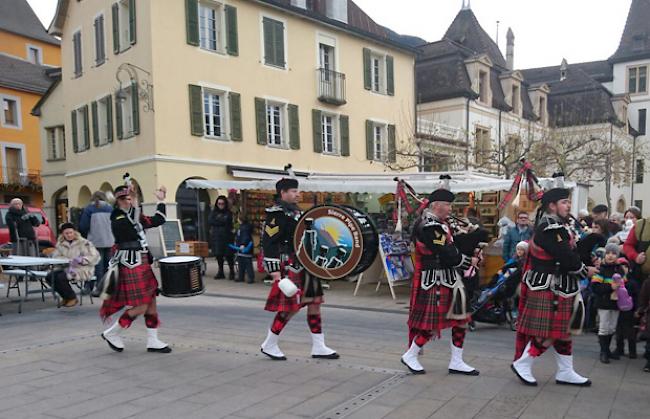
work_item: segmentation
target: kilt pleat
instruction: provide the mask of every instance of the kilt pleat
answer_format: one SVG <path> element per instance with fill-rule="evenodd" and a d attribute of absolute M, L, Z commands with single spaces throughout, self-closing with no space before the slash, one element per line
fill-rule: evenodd
<path fill-rule="evenodd" d="M 570 322 L 573 309 L 574 297 L 566 298 L 557 296 L 558 305 L 556 310 L 553 303 L 555 296 L 552 291 L 548 290 L 535 291 L 528 289 L 525 294 L 525 302 L 522 309 L 519 314 L 517 325 L 517 330 L 519 334 L 546 339 L 555 339 L 566 340 L 570 339 Z"/>
<path fill-rule="evenodd" d="M 264 308 L 266 311 L 277 312 L 292 312 L 299 311 L 302 306 L 313 304 L 320 304 L 324 301 L 320 284 L 320 279 L 311 277 L 309 279 L 310 283 L 306 295 L 302 295 L 305 289 L 306 276 L 304 271 L 296 272 L 289 270 L 288 274 L 288 278 L 294 282 L 300 291 L 299 293 L 290 298 L 283 294 L 280 289 L 277 281 L 273 283 Z"/>
<path fill-rule="evenodd" d="M 158 282 L 153 272 L 149 263 L 143 261 L 140 265 L 134 268 L 128 268 L 122 265 L 119 268 L 119 277 L 117 291 L 110 299 L 104 301 L 100 310 L 101 317 L 105 319 L 125 307 L 133 307 L 150 304 L 156 297 L 158 286 Z"/>

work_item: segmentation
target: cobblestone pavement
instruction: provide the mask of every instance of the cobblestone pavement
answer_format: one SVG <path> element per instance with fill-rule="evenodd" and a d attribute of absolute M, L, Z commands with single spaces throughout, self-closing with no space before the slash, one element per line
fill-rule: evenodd
<path fill-rule="evenodd" d="M 208 279 L 207 294 L 188 299 L 159 299 L 162 324 L 159 336 L 174 347 L 173 354 L 148 354 L 145 349 L 146 330 L 140 318 L 126 334 L 126 349 L 122 354 L 111 351 L 98 335 L 102 327 L 97 315 L 98 304 L 59 310 L 48 296 L 44 303 L 34 295 L 18 315 L 16 304 L 0 298 L 0 418 L 225 418 L 514 418 L 648 418 L 650 414 L 650 374 L 641 372 L 643 361 L 624 359 L 605 366 L 598 362 L 596 337 L 590 334 L 576 338 L 576 369 L 593 380 L 592 388 L 580 389 L 555 385 L 553 378 L 555 368 L 552 354 L 546 354 L 534 367 L 540 385 L 534 389 L 520 385 L 508 367 L 513 353 L 513 333 L 503 327 L 482 325 L 467 337 L 465 360 L 481 371 L 480 377 L 448 376 L 449 334 L 427 346 L 421 360 L 428 373 L 421 376 L 408 375 L 398 360 L 406 345 L 406 288 L 399 289 L 397 301 L 391 300 L 385 287 L 375 294 L 373 285 L 364 285 L 360 296 L 352 297 L 352 284 L 336 282 L 326 297 L 323 319 L 326 342 L 343 356 L 337 361 L 316 361 L 309 358 L 310 340 L 304 313 L 293 319 L 282 334 L 280 344 L 289 361 L 273 363 L 258 352 L 273 314 L 262 311 L 264 294 L 269 290 L 261 284 L 249 285 Z"/>

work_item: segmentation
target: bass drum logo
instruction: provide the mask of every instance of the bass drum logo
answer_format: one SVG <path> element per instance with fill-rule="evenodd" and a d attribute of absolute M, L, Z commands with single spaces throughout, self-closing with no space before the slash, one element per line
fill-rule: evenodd
<path fill-rule="evenodd" d="M 364 251 L 364 235 L 361 226 L 350 211 L 343 207 L 325 205 L 315 207 L 304 213 L 297 225 L 294 237 L 294 246 L 298 260 L 309 273 L 317 277 L 327 279 L 338 279 L 354 273 L 362 258 Z"/>

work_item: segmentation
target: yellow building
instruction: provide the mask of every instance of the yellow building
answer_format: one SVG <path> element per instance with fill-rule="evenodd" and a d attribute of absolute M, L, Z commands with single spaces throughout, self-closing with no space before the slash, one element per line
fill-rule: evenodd
<path fill-rule="evenodd" d="M 230 179 L 233 165 L 254 172 L 278 171 L 290 161 L 297 171 L 334 173 L 379 172 L 396 159 L 395 151 L 401 142 L 409 141 L 414 127 L 414 51 L 385 28 L 375 23 L 351 0 L 314 1 L 278 0 L 173 1 L 131 0 L 110 1 L 88 0 L 81 2 L 61 0 L 49 32 L 62 38 L 62 81 L 58 87 L 66 135 L 66 161 L 45 165 L 45 198 L 50 208 L 64 192 L 71 207 L 84 206 L 95 189 L 109 190 L 122 182 L 122 175 L 128 171 L 143 190 L 146 202 L 157 184 L 165 184 L 171 192 L 170 200 L 179 199 L 187 178 Z M 41 108 L 52 106 L 49 98 Z"/>
<path fill-rule="evenodd" d="M 31 110 L 52 83 L 48 73 L 56 66 L 60 66 L 60 45 L 57 39 L 48 34 L 28 4 L 26 0 L 2 0 L 0 4 L 0 142 L 1 161 L 0 202 L 8 202 L 15 197 L 20 197 L 28 204 L 42 206 L 42 192 L 39 123 L 38 119 L 30 114 Z"/>

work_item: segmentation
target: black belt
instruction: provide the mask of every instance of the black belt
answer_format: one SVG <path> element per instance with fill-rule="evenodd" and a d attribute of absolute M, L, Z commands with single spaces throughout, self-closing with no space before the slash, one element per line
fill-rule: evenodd
<path fill-rule="evenodd" d="M 117 246 L 119 250 L 143 250 L 143 248 L 140 242 L 138 241 L 132 241 L 128 242 L 118 243 Z"/>

